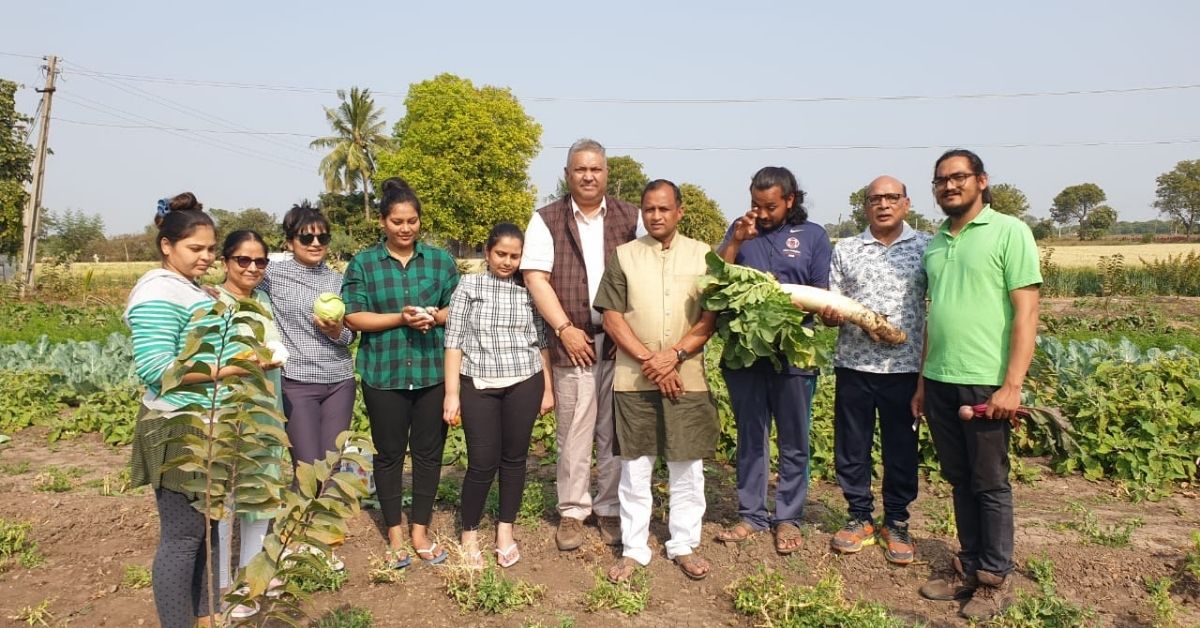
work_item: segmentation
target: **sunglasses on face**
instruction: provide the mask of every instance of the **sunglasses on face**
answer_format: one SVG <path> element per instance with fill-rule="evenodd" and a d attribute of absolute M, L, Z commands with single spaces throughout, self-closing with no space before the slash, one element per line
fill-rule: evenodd
<path fill-rule="evenodd" d="M 249 267 L 252 262 L 258 269 L 265 269 L 270 261 L 266 258 L 254 258 L 247 256 L 235 256 L 227 259 L 232 259 L 239 267 L 244 269 Z"/>
<path fill-rule="evenodd" d="M 302 245 L 307 246 L 311 245 L 315 240 L 320 246 L 324 246 L 328 245 L 331 239 L 331 234 L 326 232 L 317 234 L 307 233 L 299 234 L 296 238 Z"/>

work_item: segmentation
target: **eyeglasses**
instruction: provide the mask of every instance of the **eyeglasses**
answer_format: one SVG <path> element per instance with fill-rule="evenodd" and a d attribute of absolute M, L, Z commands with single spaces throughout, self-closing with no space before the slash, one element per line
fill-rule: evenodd
<path fill-rule="evenodd" d="M 327 232 L 318 234 L 308 233 L 299 234 L 296 238 L 302 245 L 307 246 L 311 245 L 316 240 L 320 246 L 324 246 L 328 245 L 331 239 L 331 234 Z"/>
<path fill-rule="evenodd" d="M 881 205 L 885 200 L 890 203 L 895 204 L 907 197 L 903 194 L 895 193 L 890 193 L 888 194 L 881 194 L 871 195 L 866 198 L 867 206 L 872 206 Z"/>
<path fill-rule="evenodd" d="M 949 181 L 961 186 L 970 178 L 977 176 L 977 173 L 970 172 L 972 173 L 957 173 L 945 176 L 933 178 L 932 183 L 935 188 L 944 188 Z"/>
<path fill-rule="evenodd" d="M 244 269 L 249 267 L 252 262 L 259 270 L 261 270 L 266 268 L 270 260 L 266 258 L 254 258 L 247 256 L 235 256 L 226 259 L 232 259 L 239 267 Z"/>

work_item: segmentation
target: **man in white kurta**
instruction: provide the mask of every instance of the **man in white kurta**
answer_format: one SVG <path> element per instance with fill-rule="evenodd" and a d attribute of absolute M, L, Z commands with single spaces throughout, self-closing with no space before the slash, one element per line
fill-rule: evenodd
<path fill-rule="evenodd" d="M 621 559 L 609 570 L 608 578 L 616 583 L 628 579 L 638 565 L 648 565 L 652 555 L 648 542 L 652 503 L 651 487 L 655 458 L 664 457 L 669 473 L 670 515 L 666 553 L 689 578 L 700 579 L 708 575 L 712 565 L 693 552 L 699 545 L 705 505 L 702 458 L 713 456 L 719 428 L 716 411 L 705 380 L 701 350 L 715 328 L 715 314 L 701 311 L 698 279 L 706 273 L 705 256 L 712 247 L 676 232 L 683 213 L 679 189 L 670 181 L 658 180 L 649 184 L 642 196 L 642 221 L 648 235 L 617 247 L 601 281 L 593 306 L 603 313 L 604 330 L 618 347 L 613 379 L 616 447 L 621 469 L 618 493 L 623 551 Z"/>

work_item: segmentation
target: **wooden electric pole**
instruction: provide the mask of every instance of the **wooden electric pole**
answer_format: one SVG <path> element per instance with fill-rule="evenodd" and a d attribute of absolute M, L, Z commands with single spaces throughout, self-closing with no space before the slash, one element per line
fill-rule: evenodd
<path fill-rule="evenodd" d="M 45 88 L 36 90 L 42 94 L 40 127 L 36 148 L 30 196 L 24 215 L 24 235 L 22 251 L 22 280 L 20 292 L 23 299 L 27 288 L 34 287 L 37 241 L 41 215 L 41 204 L 48 147 L 48 138 L 52 101 L 55 90 L 58 59 L 52 55 L 47 58 L 47 76 Z"/>

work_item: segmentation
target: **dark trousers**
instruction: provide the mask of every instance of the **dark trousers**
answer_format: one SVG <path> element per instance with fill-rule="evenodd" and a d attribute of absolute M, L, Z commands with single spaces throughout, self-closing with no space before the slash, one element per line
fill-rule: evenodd
<path fill-rule="evenodd" d="M 217 565 L 218 541 L 218 520 L 209 520 L 192 506 L 188 497 L 181 493 L 162 488 L 154 490 L 160 523 L 160 537 L 152 568 L 152 586 L 158 619 L 162 628 L 192 628 L 196 617 L 209 615 L 210 586 L 218 588 L 216 569 L 208 570 L 206 564 L 205 533 L 210 534 L 214 556 L 212 562 Z M 219 613 L 221 608 L 220 600 L 214 600 L 214 611 Z M 206 574 L 211 574 L 211 579 L 206 578 Z"/>
<path fill-rule="evenodd" d="M 918 435 L 912 428 L 911 400 L 916 390 L 918 375 L 914 373 L 880 374 L 837 367 L 834 417 L 834 452 L 837 478 L 846 499 L 851 520 L 872 520 L 874 505 L 871 487 L 873 468 L 871 455 L 877 415 L 880 428 L 881 451 L 884 467 L 882 490 L 885 524 L 908 521 L 908 506 L 916 499 L 918 490 Z"/>
<path fill-rule="evenodd" d="M 305 382 L 284 378 L 282 382 L 284 409 L 287 419 L 286 430 L 291 446 L 293 465 L 302 462 L 310 463 L 318 459 L 323 459 L 330 451 L 336 451 L 336 438 L 341 432 L 349 429 L 353 413 L 355 396 L 355 382 L 354 378 L 331 384 Z"/>
<path fill-rule="evenodd" d="M 776 373 L 767 363 L 743 369 L 723 369 L 737 426 L 737 490 L 740 518 L 758 530 L 783 523 L 800 524 L 807 495 L 809 473 L 809 429 L 812 396 L 815 390 L 816 377 Z M 767 508 L 767 495 L 770 460 L 770 427 L 773 416 L 775 422 L 778 451 L 778 477 L 775 514 L 771 517 Z"/>
<path fill-rule="evenodd" d="M 965 421 L 958 418 L 958 407 L 986 402 L 997 387 L 946 384 L 925 378 L 924 406 L 943 476 L 952 485 L 954 507 L 960 548 L 959 557 L 967 574 L 981 569 L 1000 576 L 1010 573 L 1013 569 L 1014 522 L 1009 457 L 1010 425 L 1008 421 L 977 419 Z"/>
<path fill-rule="evenodd" d="M 433 504 L 439 482 L 447 427 L 442 418 L 444 384 L 412 390 L 392 389 L 376 389 L 363 384 L 363 397 L 369 419 L 372 439 L 377 452 L 374 457 L 374 474 L 379 502 L 387 527 L 400 525 L 402 518 L 403 470 L 406 453 L 412 452 L 412 499 L 411 524 L 429 525 L 432 518 Z"/>
<path fill-rule="evenodd" d="M 539 372 L 524 381 L 505 388 L 476 390 L 470 377 L 461 377 L 461 412 L 467 447 L 468 467 L 463 483 L 461 514 L 463 531 L 478 529 L 487 494 L 499 469 L 499 522 L 514 523 L 520 506 L 526 478 L 526 464 L 532 429 L 537 416 L 545 386 L 544 375 Z"/>

